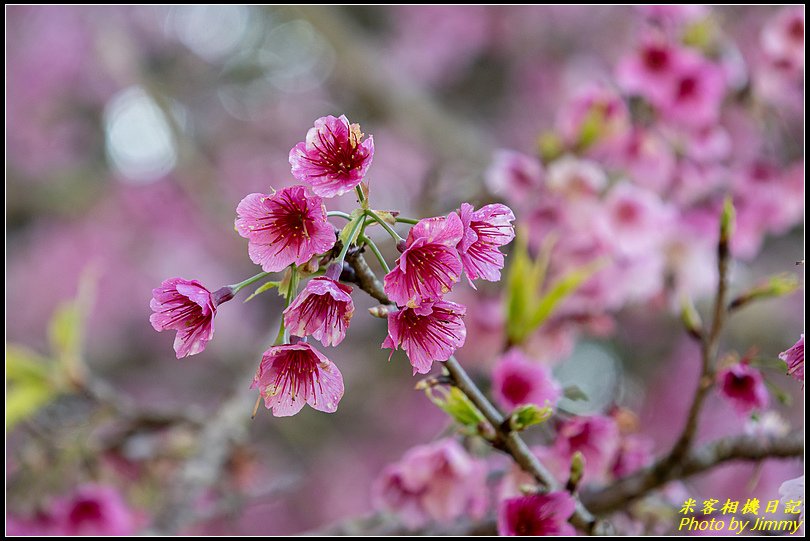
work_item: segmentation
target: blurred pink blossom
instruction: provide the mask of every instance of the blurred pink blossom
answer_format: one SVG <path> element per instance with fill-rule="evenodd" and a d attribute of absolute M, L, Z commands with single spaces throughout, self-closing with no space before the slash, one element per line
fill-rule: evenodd
<path fill-rule="evenodd" d="M 519 349 L 513 348 L 501 357 L 494 369 L 492 376 L 493 380 L 492 384 L 493 392 L 500 405 L 508 410 L 524 404 L 535 404 L 542 407 L 548 402 L 553 408 L 562 395 L 562 390 L 559 384 L 553 377 L 548 367 L 532 361 Z"/>
<path fill-rule="evenodd" d="M 572 497 L 564 492 L 542 494 L 534 494 L 505 500 L 500 503 L 498 515 L 498 534 L 504 536 L 570 536 L 576 534 L 575 528 L 566 521 L 574 513 L 575 503 Z"/>
<path fill-rule="evenodd" d="M 769 396 L 760 372 L 745 362 L 741 362 L 718 373 L 717 377 L 721 394 L 731 402 L 739 413 L 746 414 L 754 410 L 762 409 L 767 406 Z"/>

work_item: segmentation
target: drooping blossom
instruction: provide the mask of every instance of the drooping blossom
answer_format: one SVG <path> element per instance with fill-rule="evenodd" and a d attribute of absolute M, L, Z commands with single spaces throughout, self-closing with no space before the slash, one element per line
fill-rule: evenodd
<path fill-rule="evenodd" d="M 333 226 L 328 223 L 326 211 L 322 198 L 308 194 L 305 186 L 291 186 L 270 194 L 253 193 L 247 196 L 238 204 L 237 211 L 238 217 L 235 222 L 236 229 L 241 236 L 248 239 L 248 252 L 251 260 L 267 272 L 277 272 L 292 264 L 300 265 L 306 262 L 315 255 L 328 251 L 335 244 L 336 238 Z"/>
<path fill-rule="evenodd" d="M 536 404 L 542 407 L 548 402 L 554 407 L 562 394 L 562 388 L 552 376 L 548 367 L 528 359 L 520 349 L 513 348 L 502 357 L 495 366 L 492 376 L 493 380 L 492 385 L 495 397 L 501 406 L 510 410 L 518 406 L 526 404 Z"/>
<path fill-rule="evenodd" d="M 150 322 L 156 331 L 177 330 L 174 347 L 178 359 L 202 352 L 213 336 L 214 331 L 213 320 L 216 314 L 216 307 L 234 296 L 228 287 L 212 293 L 199 282 L 195 280 L 186 280 L 182 278 L 172 278 L 164 281 L 159 288 L 153 289 L 150 307 L 154 313 L 150 317 Z"/>
<path fill-rule="evenodd" d="M 611 472 L 615 477 L 620 478 L 629 475 L 646 466 L 650 463 L 653 457 L 653 441 L 648 437 L 636 434 L 630 434 L 622 437 L 619 444 L 618 449 L 611 468 Z"/>
<path fill-rule="evenodd" d="M 592 481 L 604 475 L 615 456 L 619 443 L 619 433 L 617 425 L 613 418 L 599 415 L 590 416 L 574 417 L 564 421 L 558 426 L 556 439 L 553 448 L 553 452 L 562 459 L 569 461 L 575 452 L 580 451 L 585 459 L 585 481 Z"/>
<path fill-rule="evenodd" d="M 721 394 L 730 401 L 738 412 L 746 414 L 754 410 L 761 409 L 767 406 L 769 397 L 761 372 L 744 362 L 742 362 L 723 370 L 717 376 Z"/>
<path fill-rule="evenodd" d="M 384 278 L 384 289 L 389 298 L 399 306 L 416 307 L 425 302 L 435 301 L 451 290 L 453 284 L 459 281 L 463 268 L 461 259 L 456 249 L 464 234 L 464 227 L 462 221 L 454 211 L 445 217 L 428 218 L 421 220 L 410 230 L 406 243 L 406 247 L 393 268 Z"/>
<path fill-rule="evenodd" d="M 463 319 L 466 309 L 463 305 L 447 301 L 438 301 L 434 303 L 425 303 L 415 308 L 405 308 L 388 315 L 388 333 L 381 348 L 389 348 L 393 351 L 401 347 L 406 353 L 413 368 L 413 374 L 420 373 L 424 374 L 430 371 L 433 361 L 447 361 L 454 351 L 464 345 L 466 337 L 466 331 Z"/>
<path fill-rule="evenodd" d="M 327 277 L 318 277 L 310 280 L 284 312 L 284 322 L 291 335 L 302 337 L 311 335 L 325 346 L 337 346 L 344 338 L 354 311 L 354 306 L 351 296 L 351 287 Z"/>
<path fill-rule="evenodd" d="M 396 513 L 400 520 L 409 528 L 419 528 L 432 521 L 447 523 L 464 516 L 474 519 L 480 518 L 486 510 L 487 497 L 486 470 L 484 463 L 472 457 L 455 440 L 447 438 L 433 443 L 412 448 L 397 462 L 386 467 L 373 486 L 373 500 L 376 508 Z"/>
<path fill-rule="evenodd" d="M 373 158 L 374 150 L 373 136 L 369 136 L 364 142 L 359 124 L 351 124 L 344 114 L 337 118 L 330 115 L 316 120 L 313 127 L 307 132 L 306 140 L 296 144 L 290 152 L 289 157 L 293 176 L 298 180 L 311 186 L 316 195 L 327 198 L 337 196 L 353 189 L 361 183 Z"/>
<path fill-rule="evenodd" d="M 307 404 L 319 411 L 334 413 L 344 392 L 343 378 L 339 370 L 332 362 L 306 342 L 299 342 L 295 344 L 286 344 L 272 347 L 264 353 L 251 387 L 259 389 L 267 408 L 273 410 L 273 415 L 278 417 L 295 415 Z"/>
<path fill-rule="evenodd" d="M 488 204 L 475 212 L 473 206 L 467 203 L 462 203 L 458 213 L 464 228 L 464 234 L 457 246 L 460 255 L 464 270 L 471 285 L 473 280 L 480 278 L 489 281 L 500 281 L 500 271 L 504 265 L 504 254 L 500 252 L 499 247 L 507 244 L 513 240 L 515 235 L 514 228 L 511 222 L 515 219 L 513 212 L 503 204 Z"/>
<path fill-rule="evenodd" d="M 53 528 L 58 534 L 73 536 L 124 536 L 134 534 L 137 526 L 137 517 L 116 488 L 102 485 L 88 484 L 80 487 L 72 494 L 54 502 L 51 512 L 53 516 Z"/>
<path fill-rule="evenodd" d="M 574 527 L 567 522 L 569 517 L 575 512 L 575 502 L 569 494 L 561 492 L 544 494 L 535 494 L 508 499 L 501 502 L 498 514 L 498 533 L 502 536 L 526 536 L 573 535 L 577 534 Z"/>
<path fill-rule="evenodd" d="M 779 358 L 787 363 L 787 374 L 792 376 L 796 379 L 803 382 L 804 380 L 804 335 L 802 334 L 799 340 L 789 349 L 779 354 Z"/>

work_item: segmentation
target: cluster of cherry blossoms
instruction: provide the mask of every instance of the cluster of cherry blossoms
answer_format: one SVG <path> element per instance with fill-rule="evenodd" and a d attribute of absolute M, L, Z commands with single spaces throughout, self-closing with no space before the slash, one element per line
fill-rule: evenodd
<path fill-rule="evenodd" d="M 460 279 L 498 281 L 505 261 L 500 249 L 514 238 L 513 212 L 502 204 L 491 204 L 477 210 L 467 203 L 448 215 L 418 220 L 400 219 L 395 212 L 375 211 L 368 206 L 368 184 L 363 182 L 374 155 L 373 137 L 365 138 L 358 124 L 351 124 L 345 116 L 320 118 L 289 154 L 292 175 L 301 183 L 269 193 L 252 193 L 237 204 L 235 230 L 248 241 L 248 255 L 264 272 L 242 282 L 211 291 L 197 281 L 171 277 L 153 291 L 151 324 L 157 331 L 176 330 L 174 348 L 178 358 L 202 352 L 213 336 L 217 306 L 233 298 L 238 291 L 272 273 L 287 271 L 284 279 L 275 284 L 288 299 L 278 340 L 263 355 L 253 383 L 275 416 L 295 415 L 307 404 L 320 411 L 335 412 L 345 389 L 340 369 L 308 341 L 309 337 L 327 347 L 342 343 L 354 313 L 351 287 L 340 281 L 350 246 L 370 245 L 385 272 L 384 292 L 396 307 L 386 310 L 389 330 L 381 347 L 405 350 L 415 373 L 428 373 L 434 361 L 446 361 L 465 342 L 464 306 L 443 298 Z M 401 254 L 391 271 L 373 242 L 362 233 L 373 222 L 383 226 L 396 241 Z M 361 208 L 350 214 L 327 211 L 324 200 L 348 192 L 356 192 Z M 405 240 L 392 227 L 398 223 L 413 223 Z M 350 221 L 341 233 L 328 219 L 336 216 Z M 309 278 L 301 291 L 297 291 L 299 280 Z"/>

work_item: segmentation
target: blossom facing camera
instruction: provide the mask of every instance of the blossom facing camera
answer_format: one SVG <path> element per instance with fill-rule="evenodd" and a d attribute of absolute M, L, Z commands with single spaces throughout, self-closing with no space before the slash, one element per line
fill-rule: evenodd
<path fill-rule="evenodd" d="M 768 393 L 760 372 L 746 363 L 739 363 L 720 372 L 717 376 L 721 394 L 728 399 L 739 413 L 746 414 L 752 411 L 766 407 L 768 403 Z"/>
<path fill-rule="evenodd" d="M 384 277 L 384 289 L 389 298 L 398 305 L 414 308 L 424 303 L 439 300 L 445 293 L 449 292 L 454 284 L 459 281 L 463 268 L 456 246 L 463 240 L 464 228 L 460 217 L 454 212 L 445 217 L 437 217 L 420 220 L 411 230 L 406 241 L 405 249 L 397 261 L 395 267 Z"/>
<path fill-rule="evenodd" d="M 575 503 L 569 494 L 561 492 L 544 494 L 535 494 L 503 500 L 500 505 L 498 515 L 498 533 L 502 536 L 532 536 L 555 535 L 576 535 L 576 530 L 566 521 L 575 512 Z"/>
<path fill-rule="evenodd" d="M 249 194 L 237 206 L 238 217 L 235 222 L 236 231 L 248 241 L 248 252 L 251 260 L 262 267 L 265 272 L 278 272 L 292 264 L 301 265 L 310 260 L 313 256 L 330 250 L 336 242 L 336 238 L 333 226 L 328 223 L 326 210 L 321 197 L 308 194 L 305 186 L 291 186 L 278 191 L 270 195 L 258 193 Z"/>
<path fill-rule="evenodd" d="M 802 334 L 799 340 L 789 349 L 779 354 L 779 358 L 787 363 L 787 374 L 802 382 L 804 381 L 804 335 Z"/>
<path fill-rule="evenodd" d="M 388 316 L 388 334 L 381 348 L 389 348 L 393 351 L 401 347 L 406 353 L 413 368 L 413 374 L 419 373 L 425 374 L 430 371 L 433 361 L 447 361 L 457 348 L 463 347 L 466 337 L 466 331 L 463 320 L 466 309 L 463 305 L 447 301 L 440 301 L 433 303 L 426 303 L 416 308 L 404 308 Z"/>
<path fill-rule="evenodd" d="M 504 265 L 504 254 L 500 252 L 499 247 L 507 244 L 513 240 L 515 236 L 514 227 L 511 222 L 515 219 L 514 212 L 503 204 L 489 204 L 476 211 L 469 203 L 463 203 L 458 211 L 464 230 L 464 234 L 457 246 L 464 270 L 471 285 L 473 280 L 480 278 L 491 282 L 500 281 L 500 272 Z"/>
<path fill-rule="evenodd" d="M 280 417 L 296 415 L 306 403 L 318 411 L 334 413 L 344 393 L 344 385 L 342 375 L 336 365 L 306 342 L 299 342 L 295 344 L 286 344 L 272 347 L 265 352 L 255 375 L 251 388 L 258 388 L 267 408 L 272 410 L 274 416 Z"/>
<path fill-rule="evenodd" d="M 53 512 L 55 530 L 54 534 L 77 536 L 124 536 L 134 534 L 137 525 L 136 517 L 117 489 L 107 486 L 90 484 L 79 487 L 75 493 L 54 503 Z"/>
<path fill-rule="evenodd" d="M 554 407 L 562 395 L 562 390 L 560 386 L 553 378 L 548 367 L 531 361 L 518 349 L 512 349 L 501 358 L 493 371 L 493 391 L 498 402 L 505 408 L 511 410 L 518 406 L 528 404 L 536 404 L 542 407 L 547 401 Z"/>
<path fill-rule="evenodd" d="M 156 331 L 173 330 L 177 331 L 174 347 L 177 359 L 202 352 L 213 336 L 214 331 L 213 320 L 216 313 L 216 306 L 229 298 L 217 297 L 196 280 L 186 280 L 182 278 L 171 278 L 164 281 L 159 288 L 153 289 L 150 306 L 153 312 L 149 320 Z"/>
<path fill-rule="evenodd" d="M 350 294 L 353 288 L 326 277 L 318 277 L 309 281 L 303 289 L 284 312 L 284 318 L 285 326 L 292 335 L 302 337 L 311 335 L 325 346 L 336 346 L 343 340 L 354 312 L 354 305 Z"/>
<path fill-rule="evenodd" d="M 487 508 L 486 465 L 468 454 L 457 441 L 447 438 L 431 444 L 414 447 L 405 454 L 400 461 L 387 467 L 376 481 L 373 490 L 374 507 L 396 513 L 408 528 L 419 528 L 432 521 L 443 523 L 451 522 L 463 516 L 468 516 L 474 519 L 482 517 Z"/>
<path fill-rule="evenodd" d="M 317 119 L 306 135 L 306 140 L 298 143 L 290 152 L 289 157 L 293 175 L 297 180 L 309 184 L 316 195 L 328 198 L 340 195 L 353 189 L 361 183 L 373 158 L 374 146 L 372 135 L 363 141 L 364 136 L 358 124 L 350 124 L 345 115 L 338 117 L 328 116 Z"/>

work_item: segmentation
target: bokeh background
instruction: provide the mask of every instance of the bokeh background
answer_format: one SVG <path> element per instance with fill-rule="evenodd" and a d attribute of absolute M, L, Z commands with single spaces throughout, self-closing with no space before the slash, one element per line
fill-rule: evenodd
<path fill-rule="evenodd" d="M 270 292 L 246 304 L 235 301 L 220 308 L 215 338 L 202 355 L 175 360 L 170 333 L 157 334 L 148 323 L 150 290 L 170 275 L 198 279 L 213 289 L 255 274 L 243 240 L 232 230 L 236 205 L 244 194 L 292 185 L 287 153 L 319 116 L 345 114 L 375 138 L 376 151 L 369 178 L 373 206 L 417 217 L 449 212 L 465 200 L 475 203 L 511 199 L 492 183 L 492 155 L 503 147 L 536 156 L 540 134 L 563 130 L 559 116 L 584 87 L 612 80 L 617 62 L 635 49 L 651 14 L 641 9 L 614 7 L 382 7 L 304 8 L 226 6 L 222 7 L 7 7 L 6 180 L 6 341 L 48 359 L 55 358 L 52 315 L 85 288 L 87 318 L 79 356 L 88 378 L 99 383 L 104 398 L 68 392 L 30 413 L 7 434 L 7 518 L 19 528 L 48 528 L 47 510 L 87 482 L 116 487 L 136 516 L 136 530 L 152 527 L 173 496 L 174 478 L 198 448 L 200 431 L 237 392 L 240 415 L 227 418 L 243 425 L 255 397 L 247 389 L 260 355 L 276 334 L 282 299 Z M 290 534 L 371 512 L 370 485 L 381 469 L 409 448 L 449 433 L 448 419 L 417 391 L 406 358 L 380 350 L 385 322 L 364 315 L 371 302 L 360 294 L 350 335 L 330 356 L 343 370 L 347 392 L 336 415 L 307 410 L 292 418 L 274 418 L 263 410 L 239 435 L 222 473 L 192 503 L 197 516 L 180 530 L 219 534 Z M 754 238 L 733 270 L 738 290 L 774 272 L 801 273 L 794 263 L 803 259 L 803 64 L 798 76 L 763 55 L 761 34 L 780 8 L 708 8 L 695 16 L 711 39 L 719 41 L 732 95 L 746 96 L 725 111 L 721 122 L 733 150 L 716 162 L 726 175 L 743 175 L 753 163 L 768 162 L 765 182 L 780 183 L 766 212 L 789 215 L 777 228 L 757 227 L 762 213 L 748 218 Z M 589 400 L 569 404 L 575 411 L 598 412 L 618 403 L 635 411 L 642 431 L 664 450 L 679 429 L 697 371 L 697 347 L 685 338 L 661 271 L 651 267 L 663 280 L 648 294 L 595 308 L 575 331 L 569 322 L 539 337 L 539 347 L 563 384 L 578 384 Z M 803 294 L 747 308 L 731 325 L 726 347 L 772 359 L 803 333 Z M 499 284 L 487 284 L 475 293 L 464 285 L 454 294 L 468 304 L 468 344 L 458 358 L 485 383 L 503 340 L 503 307 Z M 800 461 L 726 467 L 685 487 L 697 496 L 709 485 L 715 498 L 775 493 L 780 483 L 803 472 Z M 803 426 L 801 385 L 773 369 L 765 374 L 786 400 L 772 399 L 773 408 L 794 427 Z M 725 403 L 715 398 L 702 424 L 707 436 L 740 431 L 746 423 Z M 701 283 L 712 283 L 712 252 L 708 248 L 683 265 Z M 711 288 L 684 286 L 702 308 Z M 517 207 L 519 221 L 542 223 L 545 217 Z M 330 209 L 352 210 L 353 198 L 330 201 Z M 379 236 L 386 255 L 396 256 L 391 243 Z"/>

